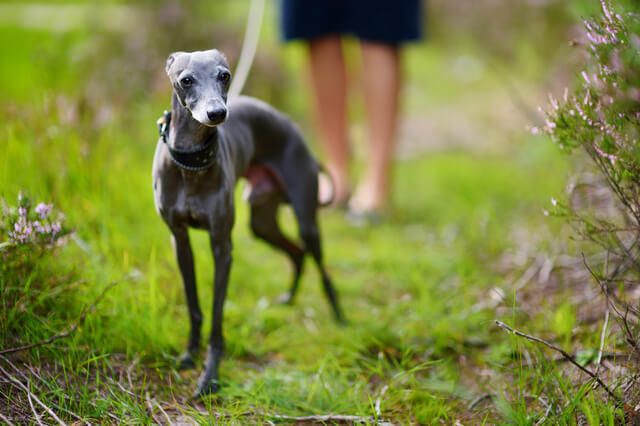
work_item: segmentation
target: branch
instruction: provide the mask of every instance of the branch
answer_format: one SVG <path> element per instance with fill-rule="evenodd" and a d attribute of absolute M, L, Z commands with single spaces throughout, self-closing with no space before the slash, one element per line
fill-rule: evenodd
<path fill-rule="evenodd" d="M 0 350 L 0 355 L 23 351 L 48 344 L 59 339 L 68 337 L 76 331 L 79 326 L 83 323 L 87 315 L 103 298 L 108 290 L 110 289 L 120 282 L 131 277 L 130 274 L 120 279 L 110 282 L 93 302 L 91 305 L 83 307 L 82 313 L 77 321 L 73 325 L 63 332 L 54 335 L 44 340 L 38 342 L 23 346 Z"/>
<path fill-rule="evenodd" d="M 605 295 L 608 307 L 609 305 L 619 317 L 623 316 L 616 305 L 611 299 L 613 299 L 617 303 L 628 308 L 629 306 L 628 304 L 621 300 L 613 293 L 609 292 L 609 288 L 608 284 L 606 280 L 603 281 L 588 264 L 585 257 L 583 252 L 582 256 L 583 258 L 583 263 L 585 267 L 596 281 Z M 632 309 L 632 313 L 638 317 L 638 313 Z M 613 273 L 616 274 L 616 272 Z"/>
<path fill-rule="evenodd" d="M 497 325 L 507 331 L 520 337 L 523 337 L 527 339 L 544 345 L 558 352 L 566 359 L 582 371 L 591 377 L 613 398 L 620 403 L 622 401 L 603 383 L 599 377 L 589 370 L 580 365 L 572 356 L 560 348 L 542 339 L 521 332 L 495 319 Z"/>

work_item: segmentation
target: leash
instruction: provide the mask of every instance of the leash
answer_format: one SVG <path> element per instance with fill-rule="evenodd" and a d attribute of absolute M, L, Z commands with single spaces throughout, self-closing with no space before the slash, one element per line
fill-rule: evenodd
<path fill-rule="evenodd" d="M 236 96 L 240 94 L 243 88 L 254 60 L 257 48 L 264 12 L 265 0 L 252 0 L 251 2 L 243 44 L 240 55 L 235 74 L 230 86 L 229 93 L 230 96 Z"/>

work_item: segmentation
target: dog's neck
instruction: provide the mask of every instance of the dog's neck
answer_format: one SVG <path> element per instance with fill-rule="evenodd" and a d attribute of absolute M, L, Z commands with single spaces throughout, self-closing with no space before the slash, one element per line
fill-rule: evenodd
<path fill-rule="evenodd" d="M 172 115 L 170 125 L 169 140 L 167 141 L 170 146 L 176 148 L 191 148 L 203 144 L 212 138 L 217 138 L 217 127 L 206 126 L 194 119 L 189 111 L 183 106 L 175 93 L 172 94 Z"/>

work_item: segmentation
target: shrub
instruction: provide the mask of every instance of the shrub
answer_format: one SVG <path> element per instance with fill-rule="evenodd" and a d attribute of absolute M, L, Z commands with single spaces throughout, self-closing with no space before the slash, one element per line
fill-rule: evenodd
<path fill-rule="evenodd" d="M 59 284 L 48 255 L 65 242 L 68 233 L 63 214 L 54 212 L 53 204 L 37 203 L 30 197 L 20 194 L 16 205 L 9 205 L 2 199 L 0 222 L 0 340 L 4 347 L 16 340 L 20 341 L 25 334 L 29 334 L 26 325 L 34 315 L 43 315 L 48 317 L 54 304 L 61 305 L 61 301 L 53 296 L 52 290 Z"/>
<path fill-rule="evenodd" d="M 599 19 L 584 20 L 590 59 L 581 74 L 581 84 L 571 93 L 566 90 L 561 100 L 551 98 L 545 127 L 541 130 L 546 133 L 564 150 L 583 150 L 596 167 L 600 181 L 608 191 L 609 199 L 592 190 L 598 185 L 593 181 L 581 186 L 581 198 L 572 197 L 564 204 L 553 201 L 557 213 L 566 217 L 574 224 L 583 238 L 595 244 L 601 253 L 599 264 L 585 264 L 606 295 L 607 307 L 617 314 L 620 325 L 619 333 L 629 345 L 630 359 L 640 360 L 638 317 L 640 313 L 637 301 L 629 301 L 626 293 L 640 285 L 640 147 L 638 143 L 640 128 L 640 15 L 629 13 L 617 14 L 612 7 L 601 0 L 603 14 Z M 632 394 L 634 376 L 630 375 L 619 383 L 626 398 L 633 399 L 632 408 L 639 396 Z M 638 368 L 626 363 L 627 367 L 637 372 Z"/>

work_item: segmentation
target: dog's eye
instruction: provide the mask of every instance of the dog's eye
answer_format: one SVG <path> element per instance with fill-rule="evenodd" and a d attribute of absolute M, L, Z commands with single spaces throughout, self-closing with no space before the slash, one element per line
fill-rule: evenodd
<path fill-rule="evenodd" d="M 222 71 L 218 76 L 218 79 L 221 81 L 225 83 L 229 81 L 231 77 L 230 73 L 226 71 Z"/>
<path fill-rule="evenodd" d="M 180 80 L 180 84 L 184 87 L 190 87 L 193 83 L 194 82 L 193 78 L 189 77 L 185 77 Z"/>

